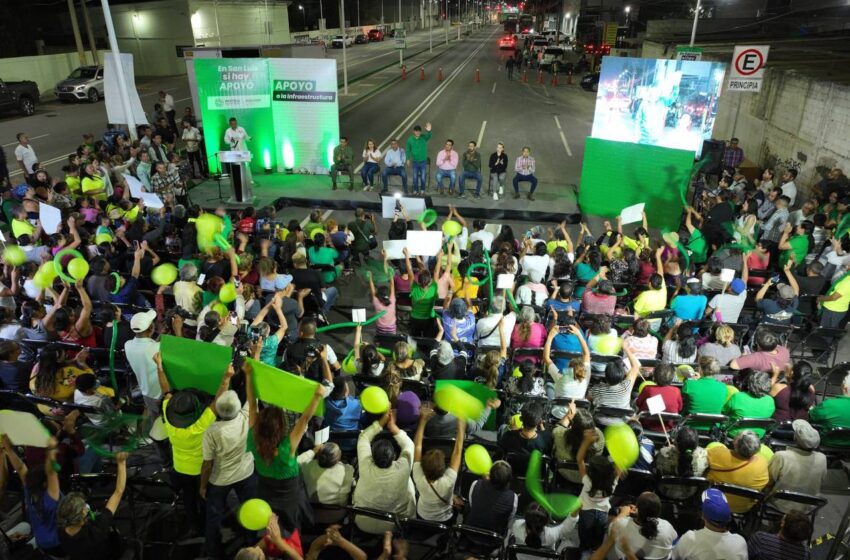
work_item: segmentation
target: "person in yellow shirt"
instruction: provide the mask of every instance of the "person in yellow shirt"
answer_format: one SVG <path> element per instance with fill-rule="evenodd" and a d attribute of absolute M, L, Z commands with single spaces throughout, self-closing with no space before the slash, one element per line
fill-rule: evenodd
<path fill-rule="evenodd" d="M 82 175 L 81 188 L 82 195 L 89 196 L 101 201 L 105 201 L 107 196 L 105 182 L 93 164 L 88 163 Z"/>
<path fill-rule="evenodd" d="M 64 180 L 67 185 L 69 190 L 74 197 L 81 195 L 81 182 L 79 166 L 71 163 L 63 167 L 62 170 L 65 174 L 65 178 Z"/>
<path fill-rule="evenodd" d="M 573 242 L 566 228 L 566 221 L 562 221 L 559 225 L 558 229 L 553 231 L 550 227 L 549 234 L 549 239 L 546 244 L 547 248 L 547 253 L 551 256 L 558 247 L 562 247 L 569 253 L 573 253 L 574 249 Z"/>
<path fill-rule="evenodd" d="M 641 317 L 644 317 L 654 312 L 664 310 L 667 306 L 667 293 L 666 284 L 663 275 L 657 273 L 653 273 L 649 280 L 649 289 L 642 292 L 637 296 L 634 302 L 633 307 L 634 313 Z M 655 253 L 656 263 L 656 270 L 662 271 L 663 267 L 661 256 L 664 248 L 658 248 Z M 660 320 L 658 325 L 652 325 L 655 330 L 660 326 Z"/>
<path fill-rule="evenodd" d="M 27 211 L 23 206 L 19 206 L 14 211 L 14 216 L 12 220 L 11 227 L 13 236 L 17 239 L 24 235 L 28 235 L 31 239 L 35 240 L 40 236 L 33 235 L 37 228 L 28 221 Z"/>
<path fill-rule="evenodd" d="M 766 487 L 769 481 L 768 461 L 759 453 L 761 443 L 757 435 L 748 429 L 738 434 L 733 441 L 731 449 L 722 444 L 716 442 L 708 445 L 707 450 L 709 465 L 707 477 L 710 482 L 733 484 L 760 491 Z M 727 494 L 727 498 L 732 513 L 744 513 L 750 510 L 754 505 L 754 501 L 738 496 Z"/>
<path fill-rule="evenodd" d="M 163 396 L 162 411 L 164 428 L 172 447 L 173 463 L 173 478 L 174 486 L 182 490 L 186 512 L 190 528 L 202 534 L 205 521 L 200 496 L 200 477 L 203 460 L 202 451 L 202 443 L 205 431 L 217 420 L 214 410 L 216 400 L 229 388 L 230 380 L 234 374 L 233 364 L 229 364 L 220 384 L 212 401 L 205 408 L 201 403 L 197 392 L 189 390 L 172 391 L 163 368 L 161 355 L 158 351 L 154 356 L 159 382 Z"/>
<path fill-rule="evenodd" d="M 650 239 L 648 231 L 648 220 L 645 212 L 642 212 L 642 226 L 635 229 L 635 237 L 633 238 L 623 235 L 622 221 L 620 216 L 617 217 L 617 231 L 623 239 L 623 245 L 627 248 L 633 249 L 638 256 L 644 249 L 649 249 L 651 240 Z"/>
<path fill-rule="evenodd" d="M 826 295 L 820 296 L 817 299 L 822 311 L 820 325 L 821 327 L 832 328 L 841 328 L 841 324 L 850 306 L 850 273 L 845 273 L 835 282 Z"/>

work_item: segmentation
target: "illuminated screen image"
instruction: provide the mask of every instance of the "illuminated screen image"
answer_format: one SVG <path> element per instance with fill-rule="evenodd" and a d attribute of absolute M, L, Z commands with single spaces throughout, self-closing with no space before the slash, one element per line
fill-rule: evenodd
<path fill-rule="evenodd" d="M 669 60 L 614 57 L 604 57 L 601 69 L 592 132 L 594 138 L 691 150 L 696 153 L 701 150 L 703 140 L 710 139 L 716 116 L 718 100 L 725 72 L 725 64 L 718 62 Z"/>

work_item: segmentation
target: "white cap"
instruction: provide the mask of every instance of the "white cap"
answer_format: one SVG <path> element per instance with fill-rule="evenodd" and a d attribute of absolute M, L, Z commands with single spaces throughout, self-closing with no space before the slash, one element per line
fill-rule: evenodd
<path fill-rule="evenodd" d="M 147 311 L 134 314 L 130 322 L 131 330 L 135 333 L 141 333 L 149 329 L 152 323 L 156 320 L 157 314 L 155 310 L 152 309 Z"/>

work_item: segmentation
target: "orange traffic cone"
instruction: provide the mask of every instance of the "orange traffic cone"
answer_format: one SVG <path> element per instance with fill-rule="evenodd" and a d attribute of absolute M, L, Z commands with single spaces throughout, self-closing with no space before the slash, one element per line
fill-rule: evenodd
<path fill-rule="evenodd" d="M 553 76 L 551 82 L 551 86 L 556 87 L 558 86 L 558 82 L 557 73 L 553 73 Z"/>
<path fill-rule="evenodd" d="M 524 69 L 521 76 L 521 80 L 523 83 L 527 83 L 527 71 L 525 70 Z"/>
<path fill-rule="evenodd" d="M 475 81 L 476 83 L 480 83 L 480 69 L 476 68 L 475 75 Z"/>
<path fill-rule="evenodd" d="M 438 68 L 437 78 L 438 82 L 444 81 L 443 80 L 443 74 L 441 66 L 440 68 Z"/>
<path fill-rule="evenodd" d="M 425 72 L 424 67 L 421 67 L 420 70 L 420 81 L 424 81 L 425 79 Z"/>
<path fill-rule="evenodd" d="M 401 78 L 402 80 L 406 80 L 407 76 L 406 65 L 402 65 L 401 71 L 402 69 Z"/>

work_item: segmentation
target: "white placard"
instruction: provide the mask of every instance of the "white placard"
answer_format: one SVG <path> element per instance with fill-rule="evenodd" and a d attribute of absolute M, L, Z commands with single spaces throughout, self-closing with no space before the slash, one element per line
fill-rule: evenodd
<path fill-rule="evenodd" d="M 53 234 L 57 233 L 62 221 L 61 210 L 57 208 L 40 202 L 39 207 L 39 218 L 43 231 L 48 234 Z"/>
<path fill-rule="evenodd" d="M 726 283 L 730 283 L 734 280 L 735 276 L 735 269 L 723 268 L 721 271 L 720 278 L 722 282 Z"/>
<path fill-rule="evenodd" d="M 10 410 L 4 410 L 0 412 L 0 433 L 6 434 L 14 445 L 37 447 L 44 448 L 48 446 L 48 442 L 50 435 L 47 429 L 33 414 L 26 412 Z"/>
<path fill-rule="evenodd" d="M 366 312 L 365 308 L 357 308 L 352 310 L 352 321 L 356 323 L 362 323 L 366 321 Z"/>
<path fill-rule="evenodd" d="M 385 240 L 383 243 L 383 248 L 389 260 L 403 259 L 404 255 L 403 251 L 407 244 L 407 240 Z"/>
<path fill-rule="evenodd" d="M 499 274 L 497 277 L 497 282 L 496 289 L 505 289 L 509 290 L 513 289 L 513 285 L 515 280 L 515 274 Z"/>
<path fill-rule="evenodd" d="M 314 432 L 314 444 L 318 445 L 326 443 L 329 439 L 330 431 L 330 426 L 325 427 L 325 428 L 318 430 Z"/>
<path fill-rule="evenodd" d="M 640 203 L 625 208 L 622 210 L 620 215 L 621 219 L 621 224 L 628 224 L 642 221 L 642 214 L 646 203 Z"/>
<path fill-rule="evenodd" d="M 143 201 L 146 207 L 153 209 L 159 209 L 164 207 L 164 204 L 160 197 L 154 193 L 149 193 L 143 192 L 139 198 Z"/>
<path fill-rule="evenodd" d="M 657 395 L 647 399 L 646 402 L 650 414 L 657 414 L 666 411 L 666 406 L 662 395 Z"/>
<path fill-rule="evenodd" d="M 131 175 L 127 174 L 122 174 L 128 186 L 130 192 L 130 196 L 137 199 L 141 197 L 142 192 L 144 192 L 144 187 L 140 181 L 136 178 Z"/>
<path fill-rule="evenodd" d="M 498 223 L 487 223 L 484 228 L 484 232 L 485 231 L 492 233 L 494 237 L 498 236 L 502 229 L 502 225 Z"/>
<path fill-rule="evenodd" d="M 443 235 L 441 231 L 415 231 L 411 230 L 407 232 L 407 244 L 408 250 L 411 256 L 436 256 L 439 252 L 441 247 Z"/>
<path fill-rule="evenodd" d="M 402 197 L 398 199 L 410 218 L 415 219 L 426 210 L 425 198 L 414 198 Z M 391 196 L 382 196 L 382 217 L 387 218 L 393 218 L 395 214 L 396 197 Z"/>

